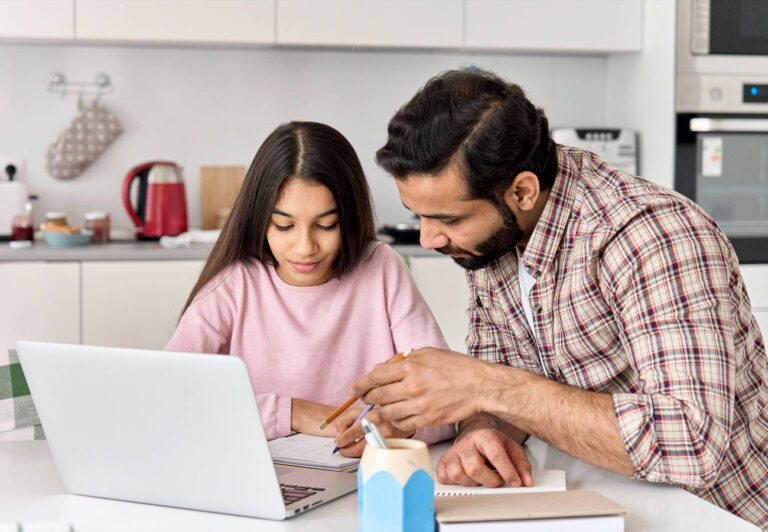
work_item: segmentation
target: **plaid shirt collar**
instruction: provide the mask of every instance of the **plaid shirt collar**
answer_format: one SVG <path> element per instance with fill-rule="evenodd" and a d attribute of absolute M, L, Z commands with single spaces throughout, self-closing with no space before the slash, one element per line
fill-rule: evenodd
<path fill-rule="evenodd" d="M 578 208 L 577 197 L 577 191 L 579 184 L 577 177 L 579 169 L 574 161 L 562 146 L 558 146 L 558 171 L 546 203 L 523 254 L 523 263 L 533 277 L 538 278 L 550 269 L 561 247 L 561 243 L 572 215 L 578 215 L 573 208 Z"/>

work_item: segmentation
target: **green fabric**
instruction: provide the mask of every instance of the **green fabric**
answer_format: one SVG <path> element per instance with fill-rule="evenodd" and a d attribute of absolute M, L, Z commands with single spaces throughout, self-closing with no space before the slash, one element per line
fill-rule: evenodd
<path fill-rule="evenodd" d="M 0 431 L 16 430 L 28 427 L 34 427 L 34 439 L 46 439 L 20 363 L 16 354 L 15 350 L 9 350 L 7 363 L 0 361 Z"/>

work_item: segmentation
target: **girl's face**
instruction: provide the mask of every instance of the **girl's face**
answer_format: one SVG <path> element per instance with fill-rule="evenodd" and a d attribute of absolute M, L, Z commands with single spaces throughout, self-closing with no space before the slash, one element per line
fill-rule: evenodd
<path fill-rule="evenodd" d="M 335 263 L 340 251 L 341 237 L 337 207 L 332 193 L 326 186 L 294 177 L 290 177 L 284 184 L 274 207 L 266 236 L 270 248 L 277 263 L 277 273 L 282 280 L 291 285 L 300 286 L 312 286 L 325 283 L 333 277 Z"/>

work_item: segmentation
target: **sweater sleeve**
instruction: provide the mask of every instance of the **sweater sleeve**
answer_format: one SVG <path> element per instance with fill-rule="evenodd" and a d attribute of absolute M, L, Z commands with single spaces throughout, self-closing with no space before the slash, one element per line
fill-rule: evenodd
<path fill-rule="evenodd" d="M 395 348 L 399 352 L 426 347 L 432 347 L 448 350 L 449 348 L 435 318 L 417 287 L 403 259 L 390 246 L 382 245 L 375 252 L 383 254 L 384 270 L 384 280 L 391 331 Z M 428 443 L 435 443 L 455 436 L 455 426 L 450 424 L 440 426 L 419 428 L 413 437 Z"/>
<path fill-rule="evenodd" d="M 234 323 L 238 312 L 237 295 L 239 284 L 232 275 L 222 274 L 206 286 L 185 311 L 174 333 L 164 349 L 169 351 L 216 354 L 238 354 L 230 351 Z M 283 396 L 273 393 L 255 393 L 261 419 L 267 438 L 271 440 L 291 433 L 291 397 Z"/>

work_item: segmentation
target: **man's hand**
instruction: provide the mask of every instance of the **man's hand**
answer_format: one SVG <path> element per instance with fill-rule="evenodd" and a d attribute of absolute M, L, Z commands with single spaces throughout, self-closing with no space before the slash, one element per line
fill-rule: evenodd
<path fill-rule="evenodd" d="M 465 486 L 475 486 L 479 484 L 488 487 L 498 487 L 503 485 L 516 486 L 532 486 L 531 466 L 522 447 L 506 434 L 498 430 L 489 428 L 481 428 L 462 435 L 440 459 L 436 468 L 437 480 L 445 484 L 459 484 Z"/>
<path fill-rule="evenodd" d="M 340 449 L 340 453 L 345 456 L 352 457 L 360 457 L 364 449 L 366 442 L 362 428 L 361 421 L 353 425 L 362 410 L 358 408 L 349 410 L 337 418 L 333 425 L 337 429 L 336 444 Z M 383 418 L 379 408 L 375 408 L 366 414 L 365 418 L 375 424 L 382 436 L 386 438 L 407 438 L 412 436 L 415 431 L 402 431 L 397 429 L 388 421 Z"/>
<path fill-rule="evenodd" d="M 407 358 L 396 363 L 379 365 L 353 385 L 353 395 L 362 396 L 365 402 L 378 405 L 382 419 L 388 419 L 394 427 L 404 432 L 412 432 L 420 427 L 440 425 L 462 420 L 481 410 L 481 395 L 488 383 L 491 364 L 480 361 L 463 354 L 431 348 L 424 348 L 412 352 Z"/>

